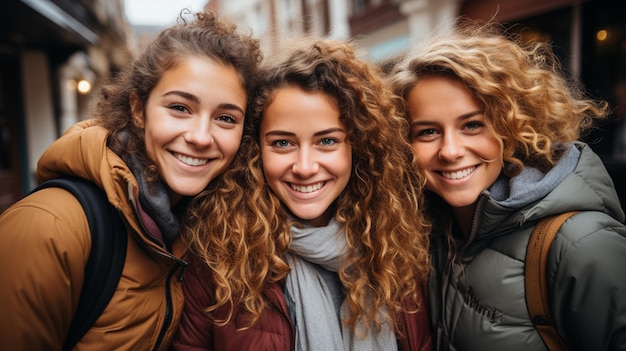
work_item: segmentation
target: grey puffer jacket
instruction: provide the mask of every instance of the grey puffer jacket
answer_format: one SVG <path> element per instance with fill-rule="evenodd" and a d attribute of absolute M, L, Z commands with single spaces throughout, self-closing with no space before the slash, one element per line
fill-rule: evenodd
<path fill-rule="evenodd" d="M 524 276 L 524 264 L 527 245 L 531 231 L 538 220 L 546 216 L 573 210 L 582 211 L 565 222 L 555 239 L 548 258 L 548 285 L 550 302 L 557 329 L 570 350 L 626 350 L 626 228 L 623 224 L 624 216 L 611 179 L 600 160 L 586 144 L 576 143 L 570 150 L 570 169 L 566 165 L 557 172 L 550 172 L 520 186 L 516 185 L 515 178 L 497 183 L 479 197 L 469 237 L 466 241 L 456 240 L 456 259 L 451 266 L 448 262 L 448 240 L 435 229 L 432 240 L 434 272 L 430 284 L 431 317 L 437 350 L 547 350 L 530 320 L 525 301 Z"/>

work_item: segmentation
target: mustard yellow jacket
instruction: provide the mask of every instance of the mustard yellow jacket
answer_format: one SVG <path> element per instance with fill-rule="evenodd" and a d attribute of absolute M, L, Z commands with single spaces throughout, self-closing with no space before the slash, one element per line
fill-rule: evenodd
<path fill-rule="evenodd" d="M 183 305 L 183 295 L 179 276 L 186 263 L 182 260 L 184 245 L 177 239 L 169 253 L 154 233 L 148 233 L 145 228 L 150 226 L 140 220 L 138 207 L 139 191 L 136 179 L 121 158 L 106 147 L 107 130 L 86 120 L 71 128 L 44 153 L 38 163 L 37 178 L 39 182 L 63 175 L 72 175 L 90 179 L 106 191 L 109 201 L 122 213 L 129 229 L 126 260 L 118 287 L 111 301 L 94 325 L 73 350 L 167 350 L 178 325 Z M 80 204 L 68 191 L 49 187 L 19 201 L 0 216 L 0 350 L 61 350 L 78 302 L 91 243 L 87 220 Z"/>

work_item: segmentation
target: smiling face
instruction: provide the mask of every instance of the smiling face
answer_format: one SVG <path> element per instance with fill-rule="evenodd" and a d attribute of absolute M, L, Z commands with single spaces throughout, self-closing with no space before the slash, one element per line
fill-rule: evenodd
<path fill-rule="evenodd" d="M 351 146 L 346 143 L 347 133 L 339 119 L 340 113 L 335 102 L 321 92 L 306 92 L 299 88 L 290 86 L 278 89 L 275 93 L 274 98 L 264 112 L 260 128 L 260 139 L 264 173 L 269 186 L 291 213 L 301 220 L 315 226 L 323 226 L 327 224 L 332 215 L 328 209 L 345 188 L 349 181 L 352 167 Z"/>
<path fill-rule="evenodd" d="M 147 155 L 159 167 L 161 178 L 170 189 L 172 203 L 176 203 L 182 196 L 194 196 L 203 190 L 209 182 L 224 171 L 234 158 L 241 142 L 247 96 L 236 71 L 232 68 L 203 57 L 189 57 L 182 60 L 171 69 L 165 72 L 150 94 L 143 111 L 139 107 L 136 95 L 130 96 L 134 122 L 144 129 Z"/>
<path fill-rule="evenodd" d="M 418 166 L 425 171 L 427 179 L 427 188 L 438 194 L 450 205 L 458 210 L 462 208 L 471 210 L 480 193 L 494 183 L 501 171 L 503 163 L 501 145 L 486 124 L 483 109 L 460 81 L 436 75 L 425 77 L 408 93 L 407 101 L 411 123 L 411 139 Z"/>

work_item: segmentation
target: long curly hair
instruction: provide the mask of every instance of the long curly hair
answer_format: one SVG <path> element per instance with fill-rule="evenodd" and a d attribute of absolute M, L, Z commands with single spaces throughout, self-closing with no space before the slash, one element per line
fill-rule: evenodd
<path fill-rule="evenodd" d="M 190 205 L 181 235 L 188 244 L 192 255 L 190 260 L 203 266 L 199 271 L 208 273 L 206 277 L 213 287 L 213 305 L 206 306 L 205 313 L 218 325 L 224 325 L 230 322 L 236 308 L 242 306 L 244 310 L 250 312 L 250 325 L 257 321 L 265 307 L 262 292 L 267 283 L 280 281 L 290 270 L 277 252 L 274 242 L 274 234 L 280 231 L 282 221 L 286 219 L 285 214 L 275 212 L 280 206 L 279 201 L 270 195 L 261 169 L 248 166 L 260 162 L 260 153 L 256 144 L 251 124 L 246 121 L 244 128 L 244 133 L 238 153 L 230 167 L 222 176 L 210 183 L 207 190 L 196 196 Z"/>
<path fill-rule="evenodd" d="M 501 145 L 504 175 L 512 177 L 520 173 L 526 165 L 547 172 L 556 163 L 569 143 L 575 141 L 593 128 L 595 120 L 605 118 L 608 112 L 608 103 L 587 97 L 581 83 L 568 76 L 563 70 L 550 45 L 544 42 L 523 42 L 520 36 L 509 33 L 496 23 L 461 19 L 453 32 L 431 37 L 423 46 L 418 47 L 411 52 L 392 69 L 388 78 L 394 92 L 400 96 L 405 118 L 410 119 L 405 101 L 409 93 L 419 80 L 432 75 L 441 75 L 462 82 L 483 108 L 487 127 L 491 129 Z M 450 208 L 441 198 L 426 190 L 427 215 L 436 230 L 444 233 L 450 249 L 450 260 L 458 259 L 456 242 L 452 235 L 454 222 Z"/>
<path fill-rule="evenodd" d="M 428 75 L 441 74 L 461 81 L 469 90 L 474 98 L 482 105 L 487 124 L 494 132 L 502 147 L 503 159 L 507 166 L 504 171 L 507 176 L 518 175 L 525 165 L 537 168 L 545 172 L 557 162 L 562 153 L 562 146 L 579 139 L 593 128 L 595 120 L 607 117 L 608 103 L 587 97 L 581 83 L 566 74 L 549 44 L 545 42 L 523 42 L 521 36 L 508 32 L 496 23 L 461 19 L 453 32 L 433 37 L 424 44 L 408 54 L 390 73 L 390 83 L 394 91 L 404 99 L 418 81 Z"/>
<path fill-rule="evenodd" d="M 134 154 L 145 167 L 149 179 L 157 179 L 159 172 L 156 165 L 148 158 L 145 146 L 144 130 L 133 123 L 129 98 L 134 93 L 142 105 L 140 110 L 144 110 L 150 93 L 157 84 L 165 72 L 176 66 L 180 60 L 190 56 L 208 57 L 237 71 L 243 87 L 249 92 L 262 57 L 258 39 L 253 38 L 251 34 L 238 31 L 235 24 L 219 17 L 210 11 L 196 13 L 191 21 L 186 19 L 187 11 L 182 11 L 176 24 L 163 30 L 151 41 L 137 58 L 123 71 L 113 78 L 111 82 L 102 88 L 99 98 L 94 106 L 94 115 L 99 117 L 98 123 L 106 128 L 111 132 L 107 145 L 119 155 Z M 207 82 L 207 84 L 217 84 L 217 82 Z"/>
<path fill-rule="evenodd" d="M 391 321 L 395 327 L 395 318 L 402 309 L 401 301 L 417 302 L 419 289 L 427 277 L 429 268 L 428 237 L 430 226 L 422 212 L 422 189 L 425 179 L 414 169 L 412 150 L 404 132 L 408 123 L 397 109 L 396 97 L 386 85 L 381 74 L 375 66 L 357 58 L 356 51 L 351 43 L 308 38 L 299 42 L 297 47 L 286 46 L 286 56 L 275 57 L 261 69 L 259 83 L 254 90 L 249 110 L 251 129 L 246 131 L 236 164 L 224 178 L 238 178 L 240 183 L 217 189 L 205 202 L 206 207 L 204 223 L 198 222 L 194 243 L 196 251 L 210 268 L 215 286 L 215 301 L 209 312 L 226 305 L 228 312 L 215 321 L 219 324 L 227 324 L 239 304 L 250 316 L 250 325 L 259 319 L 266 305 L 262 293 L 265 283 L 282 281 L 291 270 L 283 257 L 291 242 L 290 223 L 281 202 L 265 182 L 260 154 L 259 129 L 264 111 L 271 102 L 276 90 L 289 85 L 313 92 L 322 92 L 335 100 L 341 113 L 340 119 L 348 133 L 348 141 L 352 146 L 352 173 L 348 185 L 336 201 L 336 218 L 344 224 L 349 253 L 339 275 L 347 293 L 351 316 L 345 323 L 353 327 L 358 320 L 377 328 L 383 323 Z M 386 321 L 377 317 L 377 311 L 387 311 Z"/>

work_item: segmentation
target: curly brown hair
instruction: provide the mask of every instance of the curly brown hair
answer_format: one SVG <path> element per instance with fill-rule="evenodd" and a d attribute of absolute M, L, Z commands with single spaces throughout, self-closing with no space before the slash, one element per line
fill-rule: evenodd
<path fill-rule="evenodd" d="M 483 107 L 487 123 L 501 143 L 504 162 L 509 164 L 503 171 L 509 176 L 518 175 L 526 164 L 544 171 L 551 169 L 562 153 L 562 146 L 577 140 L 592 128 L 595 120 L 605 118 L 608 112 L 608 104 L 585 96 L 582 84 L 566 74 L 549 44 L 545 42 L 523 42 L 520 35 L 507 32 L 499 24 L 461 19 L 453 32 L 433 37 L 410 53 L 390 72 L 390 83 L 395 92 L 405 99 L 417 82 L 426 76 L 436 74 L 444 75 L 460 81 L 468 88 L 472 95 Z"/>
<path fill-rule="evenodd" d="M 184 10 L 179 17 L 177 24 L 162 30 L 146 47 L 138 57 L 130 64 L 126 70 L 115 76 L 111 83 L 102 88 L 99 99 L 94 107 L 94 115 L 98 116 L 98 123 L 111 132 L 107 145 L 119 155 L 134 154 L 146 168 L 147 175 L 153 180 L 159 173 L 157 167 L 148 158 L 145 147 L 144 130 L 132 123 L 131 108 L 129 98 L 132 94 L 136 95 L 140 104 L 139 108 L 143 110 L 150 94 L 165 72 L 176 66 L 181 59 L 190 56 L 206 57 L 232 68 L 238 73 L 242 86 L 249 92 L 262 57 L 258 39 L 253 38 L 251 33 L 238 32 L 235 24 L 219 17 L 210 11 L 196 13 L 191 21 L 185 19 Z"/>
<path fill-rule="evenodd" d="M 210 213 L 189 233 L 195 249 L 212 271 L 215 284 L 215 304 L 208 310 L 212 311 L 227 304 L 231 312 L 217 323 L 228 323 L 235 306 L 240 304 L 251 316 L 252 324 L 258 319 L 266 306 L 261 293 L 265 283 L 283 280 L 291 269 L 282 258 L 291 241 L 290 224 L 280 201 L 265 182 L 260 154 L 259 129 L 263 114 L 277 89 L 287 86 L 296 86 L 307 91 L 324 93 L 336 101 L 341 112 L 340 120 L 348 132 L 348 141 L 352 146 L 352 169 L 351 178 L 346 188 L 336 201 L 336 218 L 345 225 L 346 238 L 349 249 L 348 259 L 338 273 L 346 290 L 351 316 L 346 325 L 353 326 L 360 320 L 377 327 L 386 322 L 395 322 L 395 318 L 402 309 L 401 301 L 416 301 L 420 284 L 424 284 L 429 268 L 428 243 L 429 224 L 422 213 L 422 188 L 425 180 L 413 167 L 411 147 L 404 133 L 408 123 L 397 109 L 396 97 L 386 85 L 381 74 L 375 66 L 357 57 L 355 47 L 351 43 L 309 38 L 299 41 L 298 47 L 287 46 L 287 57 L 274 59 L 261 70 L 259 84 L 254 91 L 248 111 L 252 129 L 246 131 L 236 164 L 228 178 L 238 177 L 240 183 L 219 189 L 210 197 L 204 198 L 203 209 L 199 213 Z M 377 311 L 387 311 L 387 320 L 377 320 Z"/>

